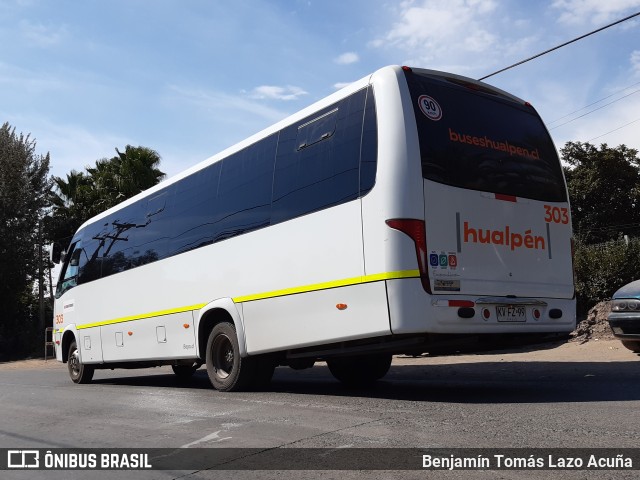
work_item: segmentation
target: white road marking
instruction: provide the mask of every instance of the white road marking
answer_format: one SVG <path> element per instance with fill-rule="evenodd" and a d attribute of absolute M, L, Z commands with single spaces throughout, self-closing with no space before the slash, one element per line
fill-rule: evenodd
<path fill-rule="evenodd" d="M 220 437 L 220 430 L 215 432 L 195 441 L 184 445 L 179 448 L 188 448 L 195 445 L 202 443 L 209 442 L 213 442 L 217 443 L 233 438 L 231 437 Z"/>

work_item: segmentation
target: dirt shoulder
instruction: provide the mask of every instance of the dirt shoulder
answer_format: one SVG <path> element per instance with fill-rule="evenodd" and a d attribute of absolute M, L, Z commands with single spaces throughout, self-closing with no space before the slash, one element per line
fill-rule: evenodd
<path fill-rule="evenodd" d="M 43 359 L 30 359 L 15 361 L 4 362 L 0 362 L 0 370 L 27 369 L 66 369 L 66 365 L 58 362 L 54 359 L 49 359 L 46 361 Z"/>
<path fill-rule="evenodd" d="M 628 350 L 617 340 L 592 340 L 585 343 L 574 342 L 543 344 L 500 350 L 432 357 L 427 355 L 416 358 L 405 356 L 398 356 L 394 358 L 394 364 L 403 365 L 446 364 L 492 362 L 624 362 L 636 360 L 640 362 L 640 356 Z"/>

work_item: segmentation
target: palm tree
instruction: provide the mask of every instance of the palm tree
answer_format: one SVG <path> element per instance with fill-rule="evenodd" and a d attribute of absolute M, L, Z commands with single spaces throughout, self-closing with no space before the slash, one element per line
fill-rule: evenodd
<path fill-rule="evenodd" d="M 54 240 L 68 241 L 80 225 L 93 216 L 155 185 L 166 176 L 158 167 L 161 159 L 157 152 L 147 147 L 127 145 L 123 153 L 116 148 L 117 155 L 111 158 L 97 160 L 94 167 L 87 167 L 86 172 L 71 171 L 65 178 L 53 177 L 55 191 L 51 193 L 52 215 L 49 223 L 48 237 Z"/>
<path fill-rule="evenodd" d="M 155 151 L 149 148 L 143 147 L 134 147 L 127 145 L 124 152 L 121 152 L 116 148 L 118 156 L 113 158 L 114 165 L 118 165 L 118 178 L 121 182 L 120 187 L 120 191 L 128 198 L 159 183 L 166 176 L 158 167 L 161 161 L 159 154 Z"/>
<path fill-rule="evenodd" d="M 53 176 L 54 189 L 51 190 L 49 198 L 51 206 L 51 215 L 45 221 L 47 238 L 66 244 L 77 229 L 84 221 L 97 213 L 95 205 L 96 196 L 92 184 L 92 179 L 84 173 L 73 170 L 64 178 Z"/>
<path fill-rule="evenodd" d="M 135 147 L 127 145 L 123 153 L 116 148 L 117 155 L 109 159 L 98 160 L 94 168 L 86 168 L 93 181 L 95 189 L 98 193 L 98 199 L 99 207 L 103 210 L 113 206 L 155 185 L 165 177 L 164 173 L 157 168 L 160 162 L 160 155 L 155 151 L 145 147 Z"/>

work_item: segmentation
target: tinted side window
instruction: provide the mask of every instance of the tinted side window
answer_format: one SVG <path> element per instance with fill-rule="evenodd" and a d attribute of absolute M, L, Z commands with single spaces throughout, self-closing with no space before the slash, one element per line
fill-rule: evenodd
<path fill-rule="evenodd" d="M 178 254 L 253 230 L 269 225 L 272 183 L 277 135 L 273 135 L 182 180 L 173 186 L 168 212 L 159 226 L 169 232 L 169 236 L 167 256 Z"/>
<path fill-rule="evenodd" d="M 136 266 L 142 265 L 168 257 L 168 251 L 169 237 L 171 229 L 171 219 L 168 213 L 170 206 L 169 202 L 170 198 L 170 194 L 169 189 L 165 188 L 147 199 L 143 201 L 144 208 L 142 220 L 144 223 L 144 227 L 136 227 L 135 234 L 135 245 L 136 249 L 135 260 Z"/>
<path fill-rule="evenodd" d="M 277 142 L 277 135 L 273 135 L 227 158 L 222 161 L 221 178 L 215 210 L 215 224 L 214 241 L 218 241 L 267 226 L 270 222 L 270 215 L 274 162 Z"/>
<path fill-rule="evenodd" d="M 101 242 L 103 251 L 102 272 L 102 277 L 125 271 L 138 266 L 138 257 L 142 255 L 136 246 L 138 242 L 137 238 L 139 229 L 147 228 L 141 202 L 126 207 L 104 219 L 102 231 L 96 236 Z"/>
<path fill-rule="evenodd" d="M 313 119 L 306 123 L 298 127 L 297 142 L 298 150 L 301 150 L 330 137 L 335 133 L 336 123 L 338 110 L 337 108 L 333 110 Z"/>
<path fill-rule="evenodd" d="M 168 238 L 167 256 L 179 254 L 214 242 L 215 232 L 214 215 L 221 167 L 221 163 L 216 163 L 187 177 L 171 187 L 170 200 L 170 205 L 162 225 L 168 232 Z"/>
<path fill-rule="evenodd" d="M 369 192 L 373 187 L 375 182 L 377 166 L 377 152 L 378 148 L 377 131 L 377 119 L 376 115 L 375 100 L 371 86 L 367 91 L 366 103 L 364 121 L 362 132 L 362 139 L 360 165 L 360 197 Z"/>
<path fill-rule="evenodd" d="M 365 89 L 301 122 L 284 129 L 280 133 L 274 178 L 273 192 L 272 223 L 276 223 L 342 203 L 357 198 L 359 193 L 359 170 L 360 148 L 366 93 Z M 321 125 L 324 119 L 334 116 L 336 120 L 335 132 L 303 148 L 298 143 L 299 131 L 313 124 Z"/>
<path fill-rule="evenodd" d="M 84 283 L 130 269 L 295 217 L 340 204 L 366 194 L 375 182 L 377 155 L 377 134 L 375 105 L 372 88 L 363 90 L 336 104 L 189 176 L 172 185 L 83 229 L 83 246 L 79 261 L 78 283 Z"/>
<path fill-rule="evenodd" d="M 101 220 L 100 221 L 89 225 L 84 229 L 82 235 L 83 239 L 82 244 L 82 251 L 79 260 L 79 274 L 78 283 L 81 284 L 90 282 L 101 277 L 102 256 L 104 243 L 104 237 L 102 233 L 102 226 L 105 221 Z"/>

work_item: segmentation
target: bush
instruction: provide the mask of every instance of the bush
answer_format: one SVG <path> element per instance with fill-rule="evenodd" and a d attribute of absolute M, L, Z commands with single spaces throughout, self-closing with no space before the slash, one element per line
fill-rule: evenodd
<path fill-rule="evenodd" d="M 576 244 L 574 262 L 576 281 L 577 311 L 580 316 L 586 314 L 590 308 L 601 301 L 610 299 L 614 292 L 627 283 L 640 278 L 640 239 L 633 239 L 627 243 L 622 240 L 613 241 L 594 245 L 586 245 Z"/>

